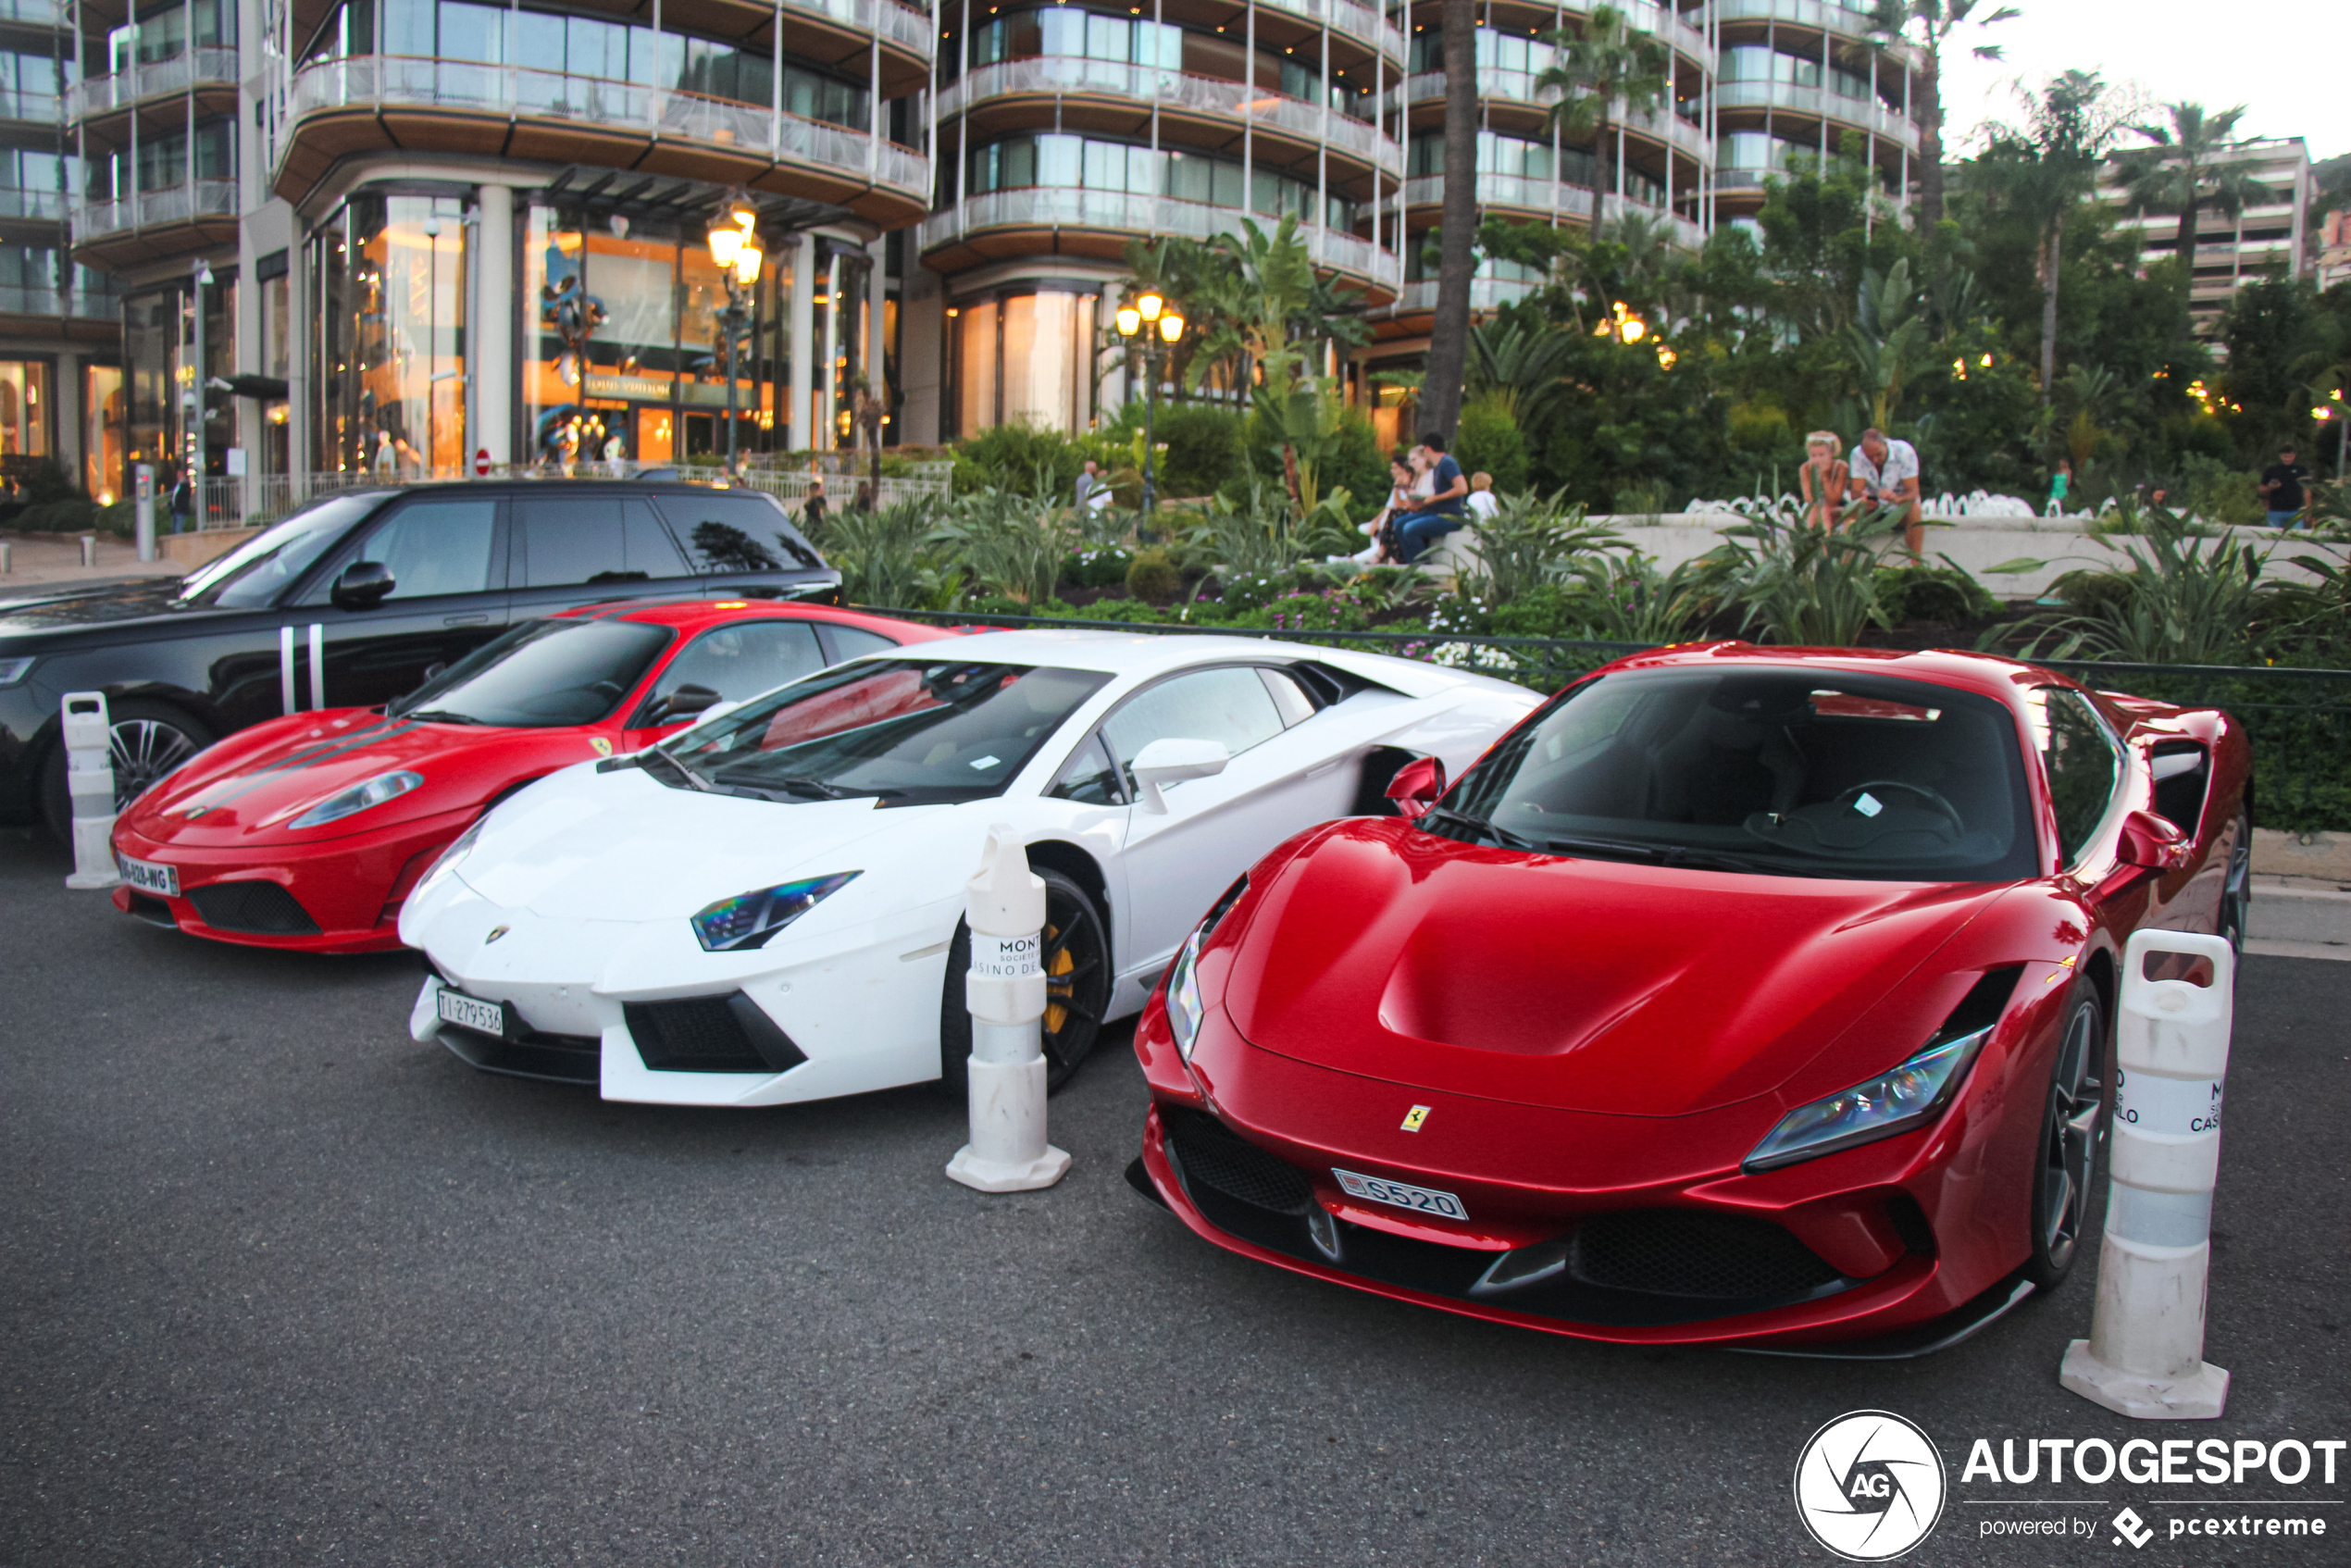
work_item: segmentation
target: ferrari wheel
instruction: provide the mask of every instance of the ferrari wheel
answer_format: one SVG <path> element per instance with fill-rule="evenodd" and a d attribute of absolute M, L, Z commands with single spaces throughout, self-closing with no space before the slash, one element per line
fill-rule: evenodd
<path fill-rule="evenodd" d="M 2227 939 L 2241 959 L 2249 917 L 2251 825 L 2248 812 L 2241 809 L 2238 816 L 2222 893 L 2217 933 Z"/>
<path fill-rule="evenodd" d="M 115 810 L 122 812 L 147 788 L 212 743 L 215 738 L 210 729 L 167 703 L 134 698 L 109 703 L 110 759 L 115 783 Z M 43 777 L 43 808 L 48 828 L 60 843 L 70 843 L 71 805 L 67 785 L 64 746 L 53 747 Z"/>
<path fill-rule="evenodd" d="M 2068 1014 L 2046 1100 L 2033 1185 L 2031 1251 L 2025 1273 L 2040 1289 L 2050 1289 L 2064 1278 L 2075 1262 L 2086 1224 L 2097 1164 L 2108 1129 L 2108 1087 L 2113 1080 L 2110 1040 L 2102 1003 L 2085 984 Z"/>
<path fill-rule="evenodd" d="M 1105 922 L 1089 895 L 1073 880 L 1051 869 L 1036 869 L 1046 887 L 1046 916 L 1040 961 L 1047 980 L 1047 1006 L 1040 1028 L 1049 1092 L 1068 1081 L 1096 1042 L 1110 993 L 1110 958 Z M 941 1092 L 961 1099 L 967 1093 L 966 1065 L 971 1052 L 971 1021 L 965 1005 L 964 978 L 970 965 L 970 929 L 960 921 L 949 951 L 940 1019 Z"/>

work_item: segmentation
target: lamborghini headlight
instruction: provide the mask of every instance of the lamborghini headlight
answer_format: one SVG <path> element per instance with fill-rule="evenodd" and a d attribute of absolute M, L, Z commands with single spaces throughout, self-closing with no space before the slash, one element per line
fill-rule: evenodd
<path fill-rule="evenodd" d="M 423 777 L 413 771 L 404 770 L 376 777 L 329 796 L 295 818 L 289 827 L 300 828 L 324 825 L 349 816 L 402 795 L 424 784 Z"/>
<path fill-rule="evenodd" d="M 690 917 L 690 923 L 700 945 L 707 952 L 730 952 L 760 949 L 777 933 L 863 873 L 852 871 L 754 890 L 714 902 Z"/>
<path fill-rule="evenodd" d="M 459 863 L 466 858 L 477 842 L 486 825 L 489 814 L 485 813 L 442 851 L 429 867 L 408 896 L 408 902 L 413 903 L 418 901 L 443 877 L 453 873 Z"/>
<path fill-rule="evenodd" d="M 1245 874 L 1218 899 L 1182 947 L 1167 977 L 1165 1010 L 1171 1030 L 1183 1060 L 1189 1063 L 1204 1008 L 1198 983 L 1197 965 L 1200 947 L 1246 890 L 1249 882 Z"/>
<path fill-rule="evenodd" d="M 1885 1074 L 1788 1113 L 1746 1159 L 1741 1168 L 1750 1174 L 1772 1170 L 1902 1133 L 1932 1121 L 1951 1101 L 1993 1027 L 1988 1026 L 1928 1047 Z"/>

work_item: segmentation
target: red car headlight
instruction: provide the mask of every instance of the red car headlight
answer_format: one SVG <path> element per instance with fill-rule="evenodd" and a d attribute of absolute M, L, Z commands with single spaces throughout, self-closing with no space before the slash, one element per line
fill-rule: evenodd
<path fill-rule="evenodd" d="M 1934 1119 L 1948 1104 L 1993 1027 L 1988 1025 L 1969 1034 L 1932 1045 L 1885 1074 L 1787 1113 L 1741 1164 L 1748 1174 L 1772 1170 L 1902 1133 Z"/>
<path fill-rule="evenodd" d="M 1171 968 L 1166 980 L 1166 1014 L 1170 1028 L 1183 1060 L 1188 1064 L 1205 1006 L 1199 985 L 1198 962 L 1200 947 L 1248 889 L 1246 873 L 1221 896 L 1188 939 Z"/>

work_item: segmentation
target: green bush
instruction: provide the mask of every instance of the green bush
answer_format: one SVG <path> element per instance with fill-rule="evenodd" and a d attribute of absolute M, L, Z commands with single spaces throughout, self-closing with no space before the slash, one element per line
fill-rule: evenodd
<path fill-rule="evenodd" d="M 1210 495 L 1243 466 L 1243 417 L 1233 410 L 1204 404 L 1161 404 L 1153 417 L 1153 440 L 1165 448 L 1156 476 L 1158 492 L 1164 496 L 1187 497 Z"/>
<path fill-rule="evenodd" d="M 1526 590 L 1513 600 L 1496 608 L 1491 616 L 1491 634 L 1498 636 L 1572 639 L 1582 636 L 1586 618 L 1583 610 L 1584 593 L 1560 583 L 1540 583 Z"/>
<path fill-rule="evenodd" d="M 1513 495 L 1526 488 L 1529 465 L 1524 441 L 1515 422 L 1507 413 L 1482 399 L 1470 404 L 1462 409 L 1453 454 L 1466 475 L 1483 471 L 1491 474 L 1496 492 Z"/>
<path fill-rule="evenodd" d="M 1061 573 L 1061 582 L 1084 589 L 1102 589 L 1123 584 L 1134 558 L 1133 553 L 1122 546 L 1105 545 L 1080 548 L 1064 560 Z"/>
<path fill-rule="evenodd" d="M 1125 581 L 1129 598 L 1153 604 L 1164 604 L 1175 599 L 1182 586 L 1181 578 L 1174 562 L 1165 550 L 1154 548 L 1143 551 L 1135 556 L 1126 570 Z"/>
<path fill-rule="evenodd" d="M 1319 631 L 1364 630 L 1371 623 L 1367 605 L 1343 588 L 1319 591 L 1295 591 L 1282 594 L 1261 605 L 1233 616 L 1231 625 L 1264 629 Z"/>
<path fill-rule="evenodd" d="M 1890 624 L 1922 621 L 1956 628 L 1998 612 L 2000 603 L 1966 572 L 1951 566 L 1920 566 L 1879 567 L 1877 588 L 1879 603 Z"/>
<path fill-rule="evenodd" d="M 94 531 L 116 531 L 103 525 L 101 509 L 92 501 L 77 494 L 65 497 L 36 501 L 18 514 L 11 526 L 27 532 L 78 533 Z M 129 505 L 106 509 L 122 513 L 126 526 L 121 531 L 127 534 L 136 526 Z"/>
<path fill-rule="evenodd" d="M 1102 459 L 1111 456 L 1109 445 L 1097 438 L 1076 442 L 1061 432 L 1026 423 L 1007 423 L 955 443 L 953 490 L 958 497 L 991 489 L 1024 497 L 1073 504 L 1075 482 L 1088 456 Z"/>

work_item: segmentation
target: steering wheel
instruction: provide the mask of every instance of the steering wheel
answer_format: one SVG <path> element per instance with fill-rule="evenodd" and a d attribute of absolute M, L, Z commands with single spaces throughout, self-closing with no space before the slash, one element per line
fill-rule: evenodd
<path fill-rule="evenodd" d="M 1874 791 L 1901 791 L 1919 797 L 1942 815 L 1950 824 L 1956 837 L 1965 837 L 1967 829 L 1964 820 L 1947 798 L 1930 788 L 1900 780 L 1880 779 L 1855 785 L 1839 793 L 1831 803 L 1841 804 L 1856 802 L 1861 795 Z"/>

